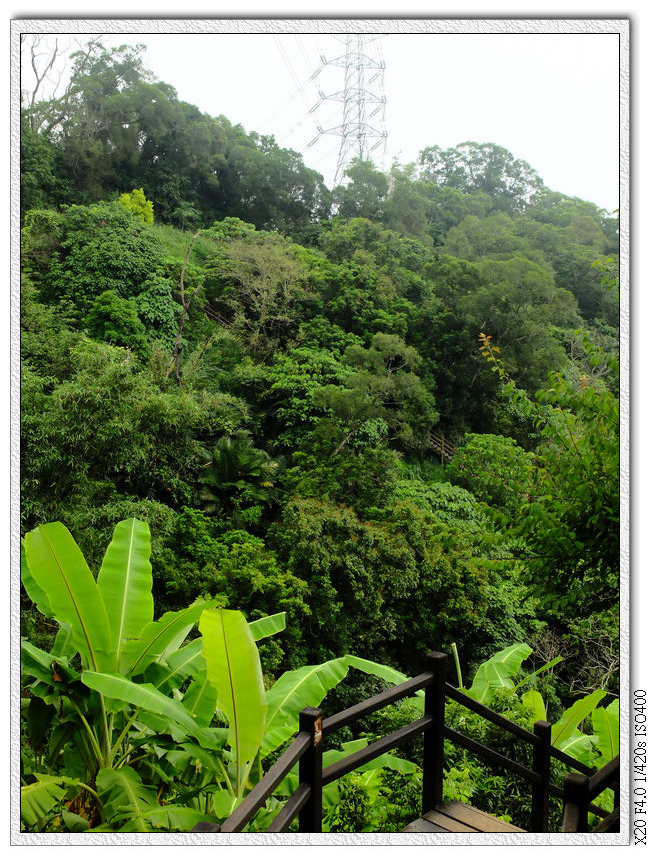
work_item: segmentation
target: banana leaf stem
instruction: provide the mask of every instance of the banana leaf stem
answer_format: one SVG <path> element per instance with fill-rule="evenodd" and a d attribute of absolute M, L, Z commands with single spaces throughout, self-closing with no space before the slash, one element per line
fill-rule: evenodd
<path fill-rule="evenodd" d="M 116 755 L 119 748 L 127 733 L 137 717 L 139 710 L 136 709 L 131 716 L 125 725 L 114 745 L 109 756 L 109 761 L 112 762 Z"/>
<path fill-rule="evenodd" d="M 104 757 L 96 737 L 83 713 L 75 703 L 72 700 L 71 703 L 77 712 L 88 735 L 90 743 L 97 759 L 100 767 L 105 766 Z"/>
<path fill-rule="evenodd" d="M 463 689 L 463 683 L 458 653 L 456 644 L 455 642 L 451 644 L 452 652 L 454 658 L 457 676 L 458 684 L 459 688 Z"/>

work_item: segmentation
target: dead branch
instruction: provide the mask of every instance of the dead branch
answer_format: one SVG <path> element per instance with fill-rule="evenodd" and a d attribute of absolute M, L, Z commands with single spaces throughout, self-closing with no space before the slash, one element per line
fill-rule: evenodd
<path fill-rule="evenodd" d="M 178 329 L 169 372 L 174 371 L 176 379 L 179 385 L 181 384 L 180 373 L 180 358 L 182 335 L 188 312 L 191 303 L 198 289 L 198 283 L 187 298 L 185 292 L 185 274 L 192 248 L 201 231 L 200 229 L 194 235 L 187 249 L 183 266 L 181 270 L 180 279 L 180 296 L 182 308 L 182 312 Z"/>

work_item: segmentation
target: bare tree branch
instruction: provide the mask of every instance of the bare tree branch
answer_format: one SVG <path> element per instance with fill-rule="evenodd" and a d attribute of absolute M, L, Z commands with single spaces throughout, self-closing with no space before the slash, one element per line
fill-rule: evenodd
<path fill-rule="evenodd" d="M 187 249 L 180 277 L 180 295 L 182 308 L 182 312 L 177 333 L 176 340 L 172 356 L 172 362 L 170 366 L 169 373 L 173 368 L 179 386 L 181 382 L 180 375 L 180 358 L 182 335 L 186 319 L 190 305 L 198 289 L 198 284 L 187 298 L 185 294 L 185 274 L 192 248 L 201 231 L 199 229 L 194 235 Z"/>

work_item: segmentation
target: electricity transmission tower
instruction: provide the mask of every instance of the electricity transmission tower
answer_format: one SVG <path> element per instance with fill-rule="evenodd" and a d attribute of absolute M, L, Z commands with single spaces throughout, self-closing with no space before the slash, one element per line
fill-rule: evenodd
<path fill-rule="evenodd" d="M 385 65 L 377 40 L 382 37 L 348 33 L 345 37 L 345 53 L 329 61 L 321 54 L 321 65 L 311 77 L 315 79 L 325 66 L 338 66 L 344 69 L 344 89 L 328 95 L 319 89 L 320 99 L 309 112 L 314 113 L 325 100 L 338 101 L 342 103 L 343 110 L 342 123 L 329 129 L 324 129 L 317 124 L 319 133 L 307 146 L 312 145 L 324 134 L 341 136 L 341 141 L 333 186 L 341 183 L 347 166 L 355 157 L 367 161 L 372 153 L 383 144 L 385 149 L 387 134 L 385 127 L 385 110 L 386 100 L 383 81 Z"/>

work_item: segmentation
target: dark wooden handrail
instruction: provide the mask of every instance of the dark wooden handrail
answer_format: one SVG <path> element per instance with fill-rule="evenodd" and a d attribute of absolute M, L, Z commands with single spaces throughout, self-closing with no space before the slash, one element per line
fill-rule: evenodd
<path fill-rule="evenodd" d="M 283 832 L 287 831 L 293 821 L 300 813 L 309 800 L 311 793 L 311 788 L 309 784 L 305 783 L 299 785 L 297 789 L 287 801 L 281 810 L 268 827 L 268 832 Z"/>
<path fill-rule="evenodd" d="M 506 718 L 488 707 L 472 698 L 449 683 L 445 683 L 445 692 L 447 696 L 472 711 L 522 739 L 534 745 L 539 745 L 541 741 L 540 737 L 525 728 Z M 586 775 L 591 776 L 595 774 L 597 770 L 588 766 L 570 755 L 550 745 L 550 755 L 554 758 L 568 766 Z"/>
<path fill-rule="evenodd" d="M 245 799 L 241 806 L 221 824 L 221 832 L 238 832 L 246 825 L 295 765 L 300 758 L 308 749 L 310 745 L 309 733 L 299 732 L 286 750 Z"/>
<path fill-rule="evenodd" d="M 446 695 L 463 706 L 470 709 L 475 713 L 517 736 L 517 737 L 533 744 L 538 744 L 542 741 L 537 735 L 503 716 L 454 687 L 446 682 L 445 687 Z"/>
<path fill-rule="evenodd" d="M 323 785 L 329 784 L 383 754 L 408 741 L 431 727 L 433 722 L 426 716 L 413 722 L 382 738 L 371 743 L 358 752 L 349 755 L 332 764 L 323 771 Z"/>
<path fill-rule="evenodd" d="M 601 833 L 618 832 L 620 828 L 620 807 L 616 806 L 613 812 L 605 815 L 603 820 L 591 830 L 594 833 Z"/>
<path fill-rule="evenodd" d="M 617 784 L 619 779 L 620 767 L 620 756 L 617 755 L 590 778 L 588 787 L 590 800 L 595 798 L 606 789 L 612 787 L 612 783 Z"/>
<path fill-rule="evenodd" d="M 299 732 L 286 750 L 236 810 L 221 824 L 202 823 L 197 825 L 211 828 L 202 828 L 197 831 L 210 832 L 238 832 L 252 819 L 280 783 L 289 773 L 303 754 L 307 751 L 310 745 L 310 738 L 308 733 Z"/>
<path fill-rule="evenodd" d="M 484 745 L 453 729 L 445 726 L 444 731 L 446 737 L 452 741 L 484 758 L 490 762 L 500 767 L 508 770 L 533 783 L 540 783 L 541 779 L 541 775 Z"/>
<path fill-rule="evenodd" d="M 565 765 L 576 770 L 584 775 L 591 776 L 595 774 L 597 770 L 584 764 L 584 763 L 552 746 L 550 750 L 551 756 Z"/>
<path fill-rule="evenodd" d="M 614 790 L 616 799 L 618 793 L 620 778 L 620 757 L 616 756 L 592 776 L 588 777 L 583 774 L 569 773 L 564 782 L 563 798 L 564 800 L 562 832 L 573 833 L 588 832 L 588 811 L 594 809 L 590 807 L 595 798 L 608 788 Z M 606 817 L 607 822 L 604 827 L 597 825 L 594 831 L 618 831 L 618 821 L 615 816 L 618 804 L 615 800 L 615 811 Z"/>
<path fill-rule="evenodd" d="M 428 671 L 325 719 L 319 710 L 308 707 L 300 713 L 300 732 L 276 763 L 221 826 L 215 823 L 201 822 L 194 827 L 194 832 L 239 832 L 247 825 L 286 775 L 299 763 L 299 786 L 274 819 L 266 831 L 286 831 L 297 815 L 300 822 L 300 831 L 321 831 L 320 803 L 323 787 L 422 733 L 426 736 L 434 724 L 434 719 L 429 714 L 368 745 L 360 751 L 345 757 L 323 770 L 322 765 L 322 749 L 324 736 L 366 716 L 379 709 L 424 690 L 426 707 L 428 694 L 437 686 L 444 699 L 444 672 L 446 668 L 446 656 L 433 652 L 427 656 Z M 442 753 L 435 774 L 440 776 L 440 794 L 442 789 Z"/>
<path fill-rule="evenodd" d="M 595 776 L 598 771 L 547 743 L 544 758 L 535 760 L 540 763 L 538 769 L 544 768 L 546 777 L 542 778 L 540 772 L 534 772 L 459 732 L 445 726 L 445 733 L 448 738 L 480 756 L 493 764 L 519 775 L 533 784 L 532 826 L 534 831 L 546 831 L 548 827 L 548 798 L 552 796 L 564 798 L 564 789 L 550 783 L 549 761 L 551 757 L 576 770 L 588 779 Z M 535 732 L 531 732 L 506 718 L 472 698 L 449 683 L 445 683 L 445 694 L 451 699 L 513 734 L 523 740 L 533 744 L 536 749 L 541 748 L 542 738 Z M 592 795 L 586 806 L 588 811 L 603 818 L 608 817 L 608 812 L 591 802 L 602 790 Z M 536 723 L 540 733 L 544 732 L 543 722 Z M 548 729 L 545 734 L 550 735 Z"/>
<path fill-rule="evenodd" d="M 360 719 L 377 710 L 414 694 L 433 682 L 433 675 L 430 671 L 419 675 L 412 679 L 384 691 L 364 701 L 323 720 L 323 734 L 329 734 Z"/>
<path fill-rule="evenodd" d="M 609 812 L 597 805 L 590 803 L 588 808 L 589 812 L 604 819 Z M 563 786 L 562 788 L 554 784 L 549 784 L 549 790 L 550 794 L 559 798 L 563 798 L 564 794 Z"/>
<path fill-rule="evenodd" d="M 300 731 L 282 755 L 223 824 L 200 822 L 193 828 L 195 832 L 240 832 L 249 823 L 286 776 L 299 764 L 298 787 L 265 831 L 286 832 L 298 816 L 300 832 L 321 832 L 322 788 L 419 735 L 424 734 L 422 812 L 427 813 L 443 803 L 444 738 L 529 781 L 532 786 L 531 831 L 548 831 L 548 805 L 550 796 L 565 796 L 563 831 L 586 831 L 567 827 L 575 825 L 586 826 L 588 811 L 609 819 L 602 831 L 610 831 L 617 821 L 592 802 L 605 788 L 618 786 L 618 758 L 598 772 L 550 745 L 551 725 L 545 721 L 537 721 L 532 732 L 495 712 L 445 681 L 447 657 L 438 651 L 426 655 L 427 670 L 414 678 L 386 690 L 328 718 L 323 718 L 321 710 L 307 707 L 300 714 Z M 424 717 L 406 725 L 323 769 L 322 754 L 325 736 L 378 710 L 424 690 Z M 445 701 L 447 697 L 533 746 L 533 767 L 524 766 L 445 724 Z M 551 757 L 579 771 L 568 775 L 563 790 L 550 782 Z"/>

